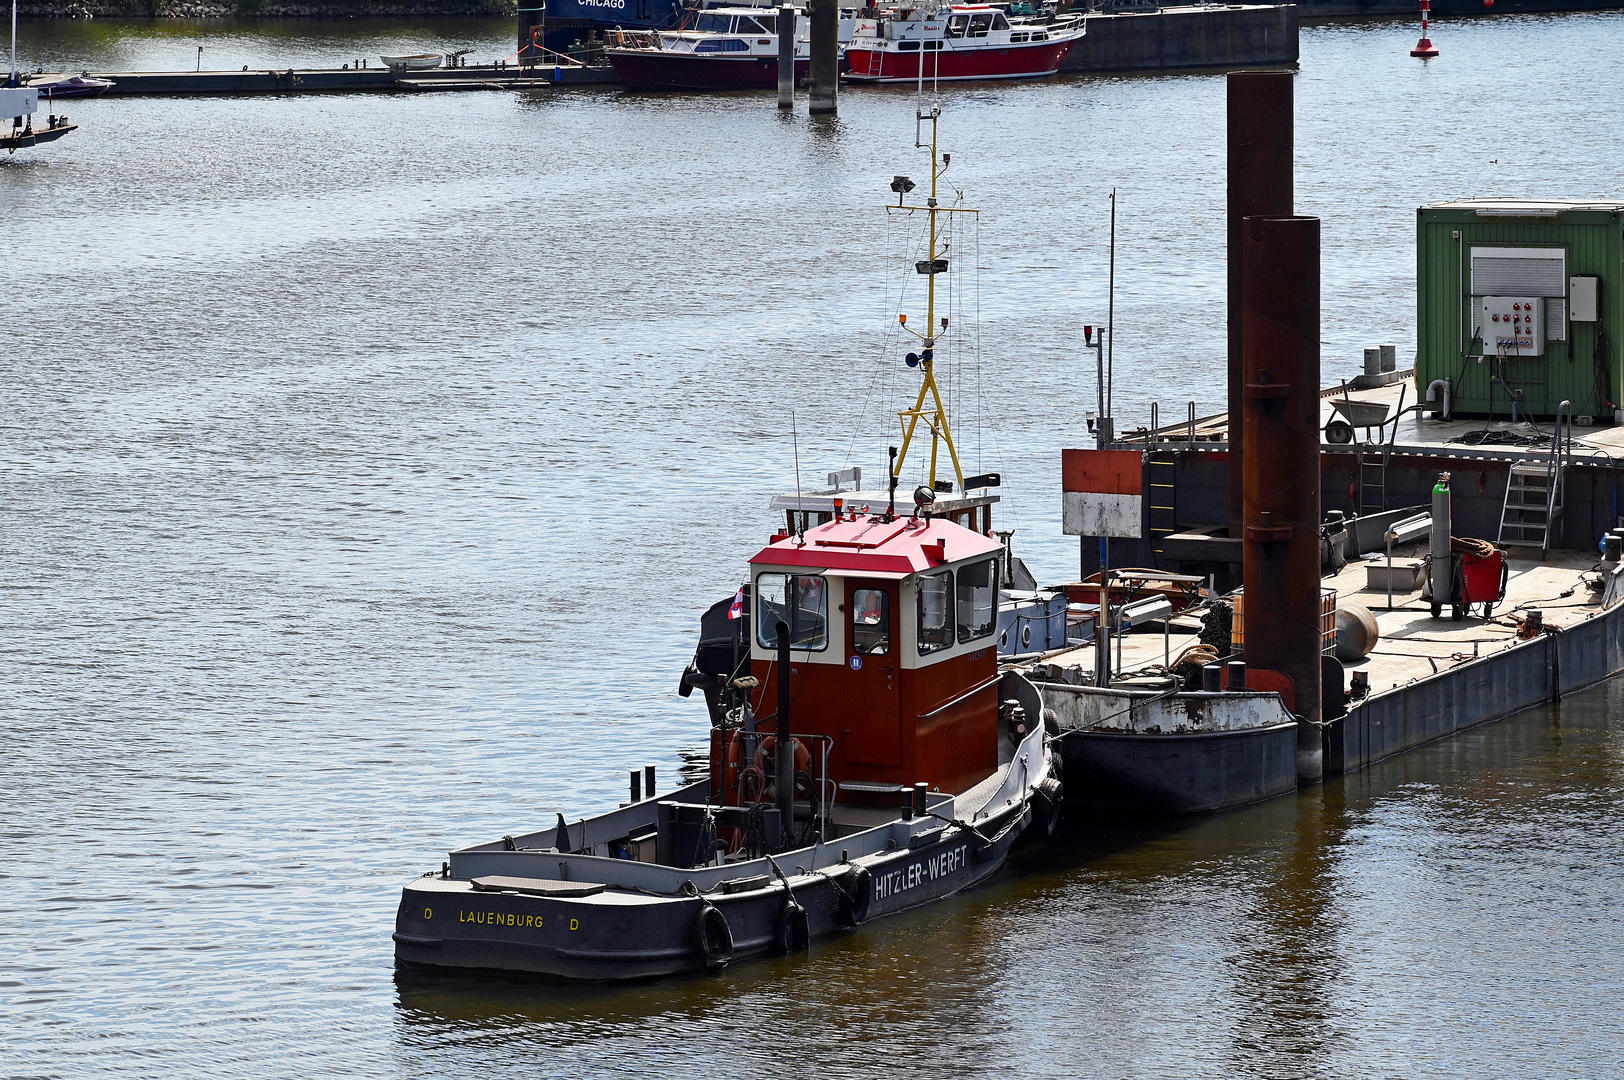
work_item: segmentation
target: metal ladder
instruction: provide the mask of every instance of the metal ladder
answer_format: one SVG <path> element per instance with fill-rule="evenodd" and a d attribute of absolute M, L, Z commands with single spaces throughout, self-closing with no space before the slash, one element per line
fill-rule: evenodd
<path fill-rule="evenodd" d="M 1361 516 L 1383 512 L 1386 508 L 1386 481 L 1390 447 L 1385 443 L 1373 444 L 1361 442 L 1358 457 L 1359 481 L 1357 513 Z"/>
<path fill-rule="evenodd" d="M 1153 552 L 1159 557 L 1165 554 L 1162 543 L 1165 537 L 1178 531 L 1176 504 L 1178 455 L 1171 447 L 1156 448 L 1163 441 L 1159 421 L 1159 402 L 1151 402 L 1151 424 L 1146 436 L 1147 451 L 1146 466 L 1149 499 L 1146 505 L 1146 519 L 1148 538 Z M 1187 440 L 1193 443 L 1195 424 L 1195 402 L 1189 402 Z"/>
<path fill-rule="evenodd" d="M 1178 457 L 1173 450 L 1151 451 L 1147 459 L 1147 478 L 1150 490 L 1146 507 L 1149 538 L 1152 549 L 1158 557 L 1164 555 L 1162 542 L 1167 536 L 1178 531 L 1176 507 L 1177 473 Z"/>
<path fill-rule="evenodd" d="M 1377 442 L 1362 441 L 1358 445 L 1358 487 L 1357 512 L 1360 516 L 1386 511 L 1387 507 L 1387 478 L 1390 459 L 1399 429 L 1399 422 L 1405 412 L 1405 398 L 1408 388 L 1407 384 L 1401 386 L 1396 410 L 1393 416 L 1383 421 L 1379 427 Z"/>
<path fill-rule="evenodd" d="M 1550 452 L 1543 459 L 1535 458 L 1513 462 L 1509 473 L 1497 542 L 1509 546 L 1540 547 L 1542 557 L 1549 551 L 1553 532 L 1563 512 L 1566 464 L 1572 450 L 1571 402 L 1564 400 L 1560 405 L 1554 427 Z"/>

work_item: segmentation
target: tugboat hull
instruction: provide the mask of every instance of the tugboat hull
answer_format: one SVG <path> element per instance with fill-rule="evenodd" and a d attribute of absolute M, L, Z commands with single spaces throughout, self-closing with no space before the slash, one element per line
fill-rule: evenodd
<path fill-rule="evenodd" d="M 805 919 L 789 914 L 785 881 L 774 876 L 761 886 L 734 893 L 716 892 L 661 897 L 607 888 L 590 896 L 557 898 L 475 888 L 471 881 L 429 877 L 409 883 L 403 891 L 394 937 L 397 963 L 409 968 L 604 981 L 648 978 L 717 969 L 736 959 L 798 951 L 810 940 L 937 900 L 983 881 L 997 871 L 1032 815 L 1026 803 L 977 830 L 995 829 L 989 845 L 957 829 L 941 828 L 914 835 L 919 845 L 825 866 L 807 874 L 788 866 L 788 891 Z M 783 862 L 806 862 L 804 851 L 780 857 Z M 718 948 L 721 925 L 731 947 Z"/>
<path fill-rule="evenodd" d="M 1040 724 L 1018 741 L 1006 740 L 995 772 L 962 794 L 924 793 L 924 813 L 871 805 L 837 805 L 834 821 L 846 821 L 831 838 L 770 855 L 689 866 L 681 852 L 710 849 L 681 831 L 695 811 L 721 829 L 742 809 L 702 804 L 708 781 L 570 825 L 454 852 L 440 873 L 414 879 L 403 887 L 393 938 L 398 965 L 420 969 L 609 981 L 719 969 L 735 959 L 799 951 L 812 939 L 940 899 L 982 882 L 996 872 L 1034 817 L 1046 836 L 1058 812 L 1061 795 L 1052 742 Z M 1024 700 L 1036 715 L 1042 699 L 1026 680 L 1006 672 L 1002 692 Z M 874 824 L 853 828 L 858 817 Z"/>

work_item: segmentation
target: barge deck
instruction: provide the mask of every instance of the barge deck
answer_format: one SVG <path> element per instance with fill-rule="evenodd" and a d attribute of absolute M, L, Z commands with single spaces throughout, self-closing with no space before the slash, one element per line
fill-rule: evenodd
<path fill-rule="evenodd" d="M 1336 593 L 1338 606 L 1357 603 L 1373 615 L 1381 636 L 1370 654 L 1342 665 L 1349 680 L 1326 694 L 1341 699 L 1326 708 L 1325 773 L 1346 773 L 1600 682 L 1624 670 L 1624 570 L 1579 552 L 1552 552 L 1543 559 L 1515 554 L 1509 554 L 1505 596 L 1486 619 L 1478 605 L 1465 619 L 1434 618 L 1418 587 L 1396 593 L 1389 610 L 1385 587 L 1373 584 L 1367 566 L 1386 567 L 1385 554 L 1351 563 L 1321 584 Z M 1072 800 L 1099 809 L 1200 813 L 1268 798 L 1296 789 L 1292 755 L 1296 740 L 1291 714 L 1275 694 L 1262 691 L 1241 696 L 1138 688 L 1161 676 L 1164 657 L 1175 659 L 1199 643 L 1200 622 L 1181 614 L 1161 625 L 1120 636 L 1120 676 L 1103 692 L 1088 685 L 1096 661 L 1093 643 L 1054 655 L 1032 669 L 1058 727 Z M 1412 563 L 1425 554 L 1424 543 L 1394 549 L 1394 565 Z"/>

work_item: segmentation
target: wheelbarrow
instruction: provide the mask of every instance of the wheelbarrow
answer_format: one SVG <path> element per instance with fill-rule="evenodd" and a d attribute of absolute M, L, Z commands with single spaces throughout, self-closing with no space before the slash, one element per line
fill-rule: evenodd
<path fill-rule="evenodd" d="M 1388 419 L 1390 407 L 1387 403 L 1353 400 L 1345 396 L 1342 400 L 1332 399 L 1332 407 L 1341 416 L 1327 422 L 1324 431 L 1327 442 L 1335 444 L 1346 444 L 1352 442 L 1355 428 L 1365 428 L 1366 441 L 1369 441 L 1369 429 L 1383 427 Z"/>

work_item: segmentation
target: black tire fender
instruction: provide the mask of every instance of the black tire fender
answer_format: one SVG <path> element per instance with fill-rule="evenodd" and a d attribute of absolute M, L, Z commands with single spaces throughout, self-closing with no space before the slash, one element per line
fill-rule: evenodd
<path fill-rule="evenodd" d="M 1063 785 L 1057 777 L 1049 776 L 1034 790 L 1034 821 L 1043 839 L 1048 840 L 1052 838 L 1058 829 L 1063 807 Z"/>
<path fill-rule="evenodd" d="M 718 971 L 727 966 L 731 960 L 734 948 L 734 939 L 726 917 L 716 906 L 707 901 L 702 903 L 695 921 L 695 951 L 707 971 Z"/>
<path fill-rule="evenodd" d="M 850 927 L 860 926 L 867 918 L 873 894 L 872 876 L 867 868 L 854 863 L 845 875 L 840 887 L 840 914 L 843 922 Z"/>
<path fill-rule="evenodd" d="M 778 918 L 775 936 L 775 945 L 778 952 L 785 955 L 803 951 L 808 948 L 810 941 L 809 917 L 804 906 L 790 898 L 781 910 Z"/>

